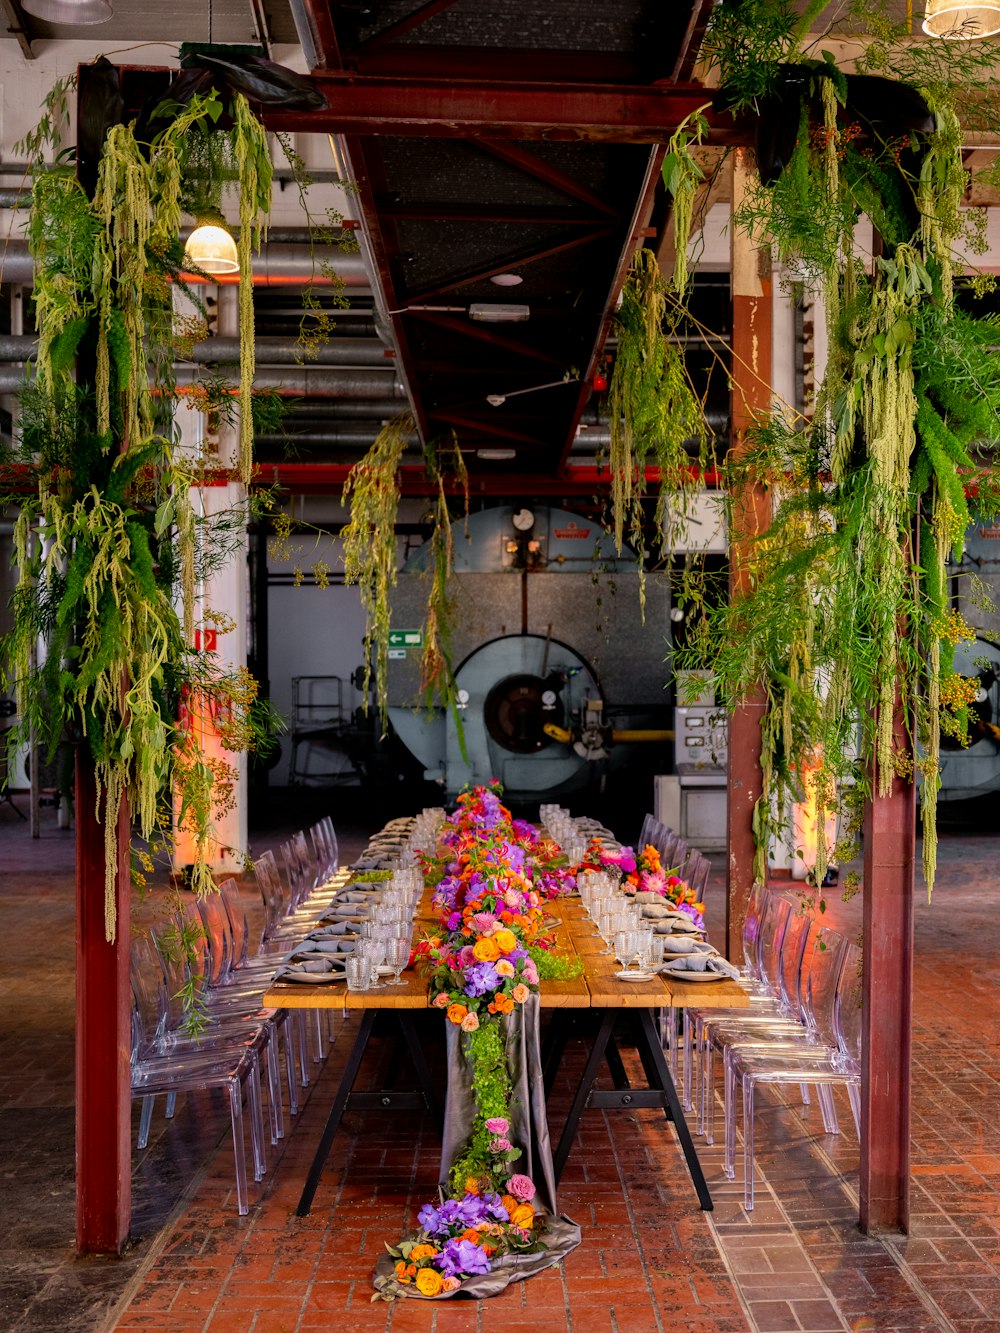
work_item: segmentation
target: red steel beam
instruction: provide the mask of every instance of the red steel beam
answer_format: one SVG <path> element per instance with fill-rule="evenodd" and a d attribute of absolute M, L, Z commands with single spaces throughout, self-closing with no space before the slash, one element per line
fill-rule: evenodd
<path fill-rule="evenodd" d="M 759 275 L 767 261 L 765 252 L 756 250 L 745 234 L 733 233 L 731 440 L 730 457 L 737 457 L 748 448 L 747 432 L 758 417 L 769 412 L 771 397 L 773 313 L 771 278 Z M 726 922 L 727 956 L 732 959 L 741 957 L 743 927 L 754 879 L 753 870 L 755 847 L 753 815 L 763 789 L 761 765 L 761 724 L 766 706 L 763 685 L 750 690 L 730 716 L 727 816 L 728 852 Z M 752 585 L 751 554 L 755 538 L 770 526 L 770 498 L 761 486 L 747 485 L 732 493 L 733 515 L 730 536 L 730 600 L 734 602 Z M 734 200 L 748 176 L 739 153 L 738 169 L 734 174 Z"/>
<path fill-rule="evenodd" d="M 301 0 L 302 5 L 319 62 L 319 69 L 336 70 L 342 68 L 343 63 L 332 17 L 330 0 Z"/>
<path fill-rule="evenodd" d="M 715 0 L 695 0 L 685 33 L 670 78 L 671 82 L 677 83 L 686 81 L 690 79 L 699 56 L 703 37 Z"/>
<path fill-rule="evenodd" d="M 331 73 L 320 69 L 315 78 L 329 105 L 310 112 L 267 111 L 264 121 L 269 129 L 283 131 L 483 139 L 585 141 L 656 144 L 666 141 L 681 122 L 712 99 L 712 92 L 700 85 L 641 85 L 478 82 L 463 80 L 460 69 L 448 79 L 388 78 Z M 736 144 L 749 142 L 749 127 L 735 127 L 730 117 L 709 115 L 709 142 Z"/>
<path fill-rule="evenodd" d="M 469 485 L 471 494 L 498 496 L 592 496 L 596 492 L 610 488 L 610 476 L 606 468 L 591 466 L 569 467 L 561 477 L 521 472 L 515 463 L 509 474 L 498 470 L 483 475 L 471 474 Z M 351 468 L 349 464 L 313 464 L 281 463 L 259 465 L 254 480 L 259 485 L 277 485 L 295 493 L 340 494 Z M 402 466 L 397 473 L 402 494 L 408 496 L 424 496 L 437 494 L 437 483 L 428 479 L 423 465 Z M 654 468 L 646 468 L 646 479 L 651 494 L 659 483 L 659 471 Z M 462 494 L 462 485 L 453 479 L 445 483 L 449 494 Z"/>
<path fill-rule="evenodd" d="M 370 52 L 364 47 L 344 55 L 344 63 L 361 75 L 391 78 L 507 82 L 515 71 L 520 82 L 640 85 L 647 79 L 642 63 L 625 53 L 532 49 L 512 47 L 490 48 L 471 46 L 437 46 L 408 43 L 394 46 L 381 46 Z"/>
<path fill-rule="evenodd" d="M 888 796 L 874 796 L 866 803 L 864 831 L 862 1060 L 860 1157 L 860 1226 L 868 1234 L 909 1231 L 910 1181 L 911 1049 L 916 786 L 913 781 L 895 775 Z M 910 753 L 912 745 L 901 699 L 897 693 L 894 722 L 895 748 L 901 753 Z"/>
<path fill-rule="evenodd" d="M 97 791 L 94 763 L 83 745 L 77 749 L 76 772 L 76 1240 L 79 1254 L 120 1254 L 128 1238 L 131 1213 L 130 979 L 129 974 L 130 925 L 129 866 L 130 831 L 127 804 L 123 800 L 118 812 L 118 862 L 115 867 L 116 939 L 108 944 L 105 933 L 105 829 L 95 814 Z"/>

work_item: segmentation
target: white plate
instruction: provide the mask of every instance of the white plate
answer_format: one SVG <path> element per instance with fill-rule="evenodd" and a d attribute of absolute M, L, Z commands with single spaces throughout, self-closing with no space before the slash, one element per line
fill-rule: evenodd
<path fill-rule="evenodd" d="M 395 969 L 390 966 L 382 965 L 377 968 L 377 975 L 380 977 L 392 977 L 395 973 Z"/>
<path fill-rule="evenodd" d="M 656 974 L 649 972 L 622 971 L 615 973 L 615 978 L 621 981 L 633 982 L 653 980 Z"/>

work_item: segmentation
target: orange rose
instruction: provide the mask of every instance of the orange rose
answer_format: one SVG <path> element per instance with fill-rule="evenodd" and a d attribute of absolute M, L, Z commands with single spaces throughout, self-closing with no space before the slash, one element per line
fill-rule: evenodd
<path fill-rule="evenodd" d="M 508 954 L 517 947 L 517 939 L 511 930 L 501 928 L 495 932 L 492 937 L 502 954 Z"/>
<path fill-rule="evenodd" d="M 427 1267 L 420 1270 L 416 1276 L 416 1285 L 418 1290 L 423 1296 L 430 1297 L 437 1296 L 442 1291 L 443 1281 L 441 1273 L 433 1267 Z"/>
<path fill-rule="evenodd" d="M 530 992 L 527 986 L 520 982 L 513 988 L 512 995 L 513 1000 L 518 1004 L 524 1004 L 529 997 Z"/>
<path fill-rule="evenodd" d="M 464 1192 L 468 1194 L 477 1195 L 479 1194 L 479 1183 L 478 1178 L 471 1176 L 467 1178 L 465 1183 Z"/>
<path fill-rule="evenodd" d="M 475 1244 L 479 1244 L 480 1240 L 480 1233 L 474 1228 L 468 1228 L 460 1235 L 459 1239 L 462 1240 L 470 1241 Z"/>
<path fill-rule="evenodd" d="M 510 1194 L 504 1194 L 500 1200 L 507 1213 L 508 1217 L 512 1218 L 514 1214 L 520 1206 L 519 1202 Z"/>
<path fill-rule="evenodd" d="M 407 1266 L 404 1260 L 399 1260 L 395 1265 L 395 1275 L 400 1282 L 407 1283 L 411 1280 L 407 1274 Z"/>
<path fill-rule="evenodd" d="M 518 1206 L 511 1217 L 511 1221 L 512 1225 L 525 1229 L 529 1229 L 533 1226 L 534 1210 L 532 1206 L 526 1202 Z"/>
<path fill-rule="evenodd" d="M 494 962 L 499 956 L 500 950 L 494 939 L 490 937 L 480 937 L 472 948 L 476 960 L 483 962 Z"/>
<path fill-rule="evenodd" d="M 511 997 L 502 992 L 496 995 L 494 1003 L 496 1012 L 503 1014 L 508 1014 L 512 1012 L 514 1008 L 514 1002 Z"/>
<path fill-rule="evenodd" d="M 425 1258 L 431 1258 L 439 1252 L 435 1246 L 427 1244 L 418 1244 L 410 1251 L 410 1260 L 415 1263 Z"/>
<path fill-rule="evenodd" d="M 500 976 L 505 977 L 511 977 L 516 974 L 514 966 L 507 958 L 499 958 L 495 965 L 495 969 Z"/>
<path fill-rule="evenodd" d="M 461 1024 L 468 1011 L 466 1006 L 460 1003 L 453 1003 L 447 1007 L 447 1018 L 456 1025 Z"/>

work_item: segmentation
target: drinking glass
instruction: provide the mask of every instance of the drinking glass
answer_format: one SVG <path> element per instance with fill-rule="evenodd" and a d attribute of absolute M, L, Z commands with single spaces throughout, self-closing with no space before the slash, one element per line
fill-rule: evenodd
<path fill-rule="evenodd" d="M 407 984 L 401 978 L 400 973 L 406 965 L 409 959 L 411 948 L 411 939 L 407 936 L 395 935 L 386 943 L 386 963 L 394 969 L 394 974 L 390 984 L 395 986 Z"/>
<path fill-rule="evenodd" d="M 348 990 L 354 992 L 367 991 L 371 985 L 371 971 L 370 966 L 360 954 L 359 951 L 345 958 L 345 967 Z"/>
<path fill-rule="evenodd" d="M 633 930 L 623 929 L 616 932 L 614 938 L 614 953 L 621 968 L 628 971 L 632 962 L 635 957 L 637 948 L 637 933 Z"/>
<path fill-rule="evenodd" d="M 378 969 L 383 963 L 385 956 L 385 941 L 372 938 L 361 942 L 357 951 L 361 958 L 368 966 L 371 984 L 378 985 Z"/>

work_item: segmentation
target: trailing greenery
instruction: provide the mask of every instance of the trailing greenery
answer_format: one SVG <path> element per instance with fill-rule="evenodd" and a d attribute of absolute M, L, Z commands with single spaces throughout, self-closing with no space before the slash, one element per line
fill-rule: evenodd
<path fill-rule="evenodd" d="M 708 434 L 702 405 L 690 381 L 682 351 L 670 337 L 684 318 L 683 304 L 668 300 L 666 286 L 651 250 L 641 248 L 636 255 L 622 291 L 622 301 L 616 317 L 618 349 L 608 397 L 612 522 L 618 552 L 626 535 L 636 548 L 642 573 L 644 516 L 642 501 L 646 491 L 646 467 L 657 468 L 659 477 L 655 521 L 663 550 L 669 545 L 668 505 L 672 497 L 685 495 L 702 484 L 707 451 Z M 640 578 L 640 596 L 644 597 L 644 586 Z"/>
<path fill-rule="evenodd" d="M 226 105 L 210 90 L 184 104 L 164 103 L 142 124 L 110 123 L 101 138 L 92 193 L 78 179 L 72 154 L 61 153 L 55 168 L 36 171 L 27 235 L 36 270 L 34 296 L 38 343 L 34 383 L 23 392 L 18 456 L 36 475 L 37 495 L 21 503 L 14 533 L 19 580 L 13 601 L 13 627 L 0 647 L 6 679 L 18 695 L 17 739 L 38 736 L 51 753 L 65 736 L 87 747 L 94 762 L 106 847 L 105 919 L 108 939 L 114 938 L 118 811 L 125 800 L 144 839 L 158 837 L 164 793 L 179 789 L 179 826 L 193 835 L 198 850 L 197 887 L 210 885 L 207 863 L 216 818 L 231 799 L 233 768 L 205 758 L 178 717 L 181 707 L 210 710 L 221 723 L 223 747 L 242 750 L 262 743 L 274 728 L 245 673 L 220 670 L 211 655 L 192 652 L 195 579 L 232 550 L 232 515 L 205 523 L 193 513 L 188 496 L 199 465 L 175 448 L 173 285 L 182 279 L 183 245 L 179 237 L 186 202 L 217 195 L 224 176 L 238 177 L 241 221 L 241 476 L 250 478 L 253 354 L 250 254 L 270 202 L 270 165 L 264 131 L 240 93 Z M 36 158 L 57 147 L 70 84 L 54 88 L 39 126 L 23 147 Z M 40 637 L 45 643 L 44 663 L 36 670 L 32 657 Z M 233 127 L 218 128 L 225 111 Z"/>
<path fill-rule="evenodd" d="M 1000 370 L 995 319 L 977 319 L 956 309 L 952 257 L 960 239 L 970 240 L 960 205 L 965 185 L 955 98 L 977 63 L 961 55 L 954 79 L 937 51 L 933 78 L 919 89 L 869 77 L 868 69 L 898 67 L 885 55 L 899 34 L 874 2 L 851 7 L 881 42 L 858 75 L 839 70 L 828 53 L 813 61 L 801 46 L 820 5 L 799 16 L 785 0 L 724 1 L 714 10 L 707 49 L 724 82 L 718 104 L 755 111 L 760 182 L 733 219 L 825 295 L 830 359 L 811 422 L 780 413 L 760 419 L 726 469 L 733 530 L 739 532 L 739 499 L 747 487 L 765 487 L 774 498 L 772 527 L 749 544 L 749 587 L 733 604 L 704 613 L 704 633 L 690 644 L 679 664 L 711 669 L 722 699 L 732 705 L 762 681 L 767 705 L 762 727 L 764 792 L 754 818 L 758 849 L 756 876 L 764 878 L 769 840 L 783 823 L 787 798 L 812 798 L 820 828 L 827 811 L 841 815 L 840 859 L 850 855 L 866 794 L 887 794 L 895 780 L 922 781 L 924 871 L 929 892 L 934 882 L 940 734 L 963 737 L 971 684 L 951 671 L 952 646 L 973 634 L 946 600 L 946 561 L 969 524 L 969 488 L 995 493 L 993 450 L 1000 438 Z M 877 254 L 869 263 L 855 250 L 854 225 L 865 215 L 875 227 Z M 821 836 L 814 877 L 824 876 L 827 849 Z"/>
<path fill-rule="evenodd" d="M 383 426 L 365 457 L 351 469 L 343 490 L 343 503 L 350 509 L 350 518 L 342 532 L 345 582 L 358 584 L 366 617 L 364 696 L 374 676 L 377 712 L 383 729 L 387 727 L 388 637 L 390 618 L 389 594 L 398 577 L 398 554 L 395 528 L 399 497 L 397 471 L 415 425 L 412 415 L 405 412 Z"/>

